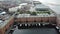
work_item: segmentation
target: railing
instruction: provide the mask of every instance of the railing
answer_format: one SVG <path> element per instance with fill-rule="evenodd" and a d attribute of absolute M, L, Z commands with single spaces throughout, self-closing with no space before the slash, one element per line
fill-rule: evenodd
<path fill-rule="evenodd" d="M 29 17 L 56 17 L 56 15 L 52 14 L 51 15 L 47 14 L 39 14 L 35 15 L 25 14 L 20 14 L 16 16 L 18 17 L 16 18 L 20 18 Z"/>

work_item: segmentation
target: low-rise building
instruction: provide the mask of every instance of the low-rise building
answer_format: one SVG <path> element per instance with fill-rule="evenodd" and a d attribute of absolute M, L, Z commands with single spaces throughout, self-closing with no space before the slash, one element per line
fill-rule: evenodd
<path fill-rule="evenodd" d="M 21 12 L 23 13 L 19 12 L 16 14 L 18 14 L 16 18 L 18 18 L 14 21 L 21 23 L 22 21 L 23 23 L 28 22 L 26 23 L 35 22 L 41 22 L 42 23 L 43 22 L 48 23 L 46 22 L 51 23 L 57 24 L 56 23 L 56 13 L 47 6 L 44 5 L 40 3 L 38 4 L 36 4 L 33 8 L 36 9 L 32 12 L 33 11 Z M 32 10 L 33 10 L 34 9 L 32 9 Z"/>
<path fill-rule="evenodd" d="M 0 17 L 0 34 L 5 34 L 8 29 L 9 31 L 9 28 L 13 25 L 14 21 L 14 19 L 13 15 L 10 15 L 6 13 L 7 14 L 1 14 Z"/>

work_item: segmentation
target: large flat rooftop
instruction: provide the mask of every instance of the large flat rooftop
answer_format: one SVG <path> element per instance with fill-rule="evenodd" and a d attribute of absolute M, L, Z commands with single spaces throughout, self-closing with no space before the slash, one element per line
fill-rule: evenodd
<path fill-rule="evenodd" d="M 34 11 L 30 11 L 29 10 L 27 11 L 26 11 L 22 10 L 24 11 L 21 10 L 17 11 L 17 15 L 18 13 L 17 18 L 24 17 L 56 17 L 56 13 L 51 9 L 49 7 L 42 4 L 38 4 L 34 6 L 35 10 Z M 32 10 L 33 10 L 33 9 L 32 8 Z"/>
<path fill-rule="evenodd" d="M 56 17 L 56 14 L 52 12 L 48 11 L 37 11 L 35 12 L 20 12 L 16 13 L 19 14 L 15 17 L 19 18 L 30 17 Z"/>

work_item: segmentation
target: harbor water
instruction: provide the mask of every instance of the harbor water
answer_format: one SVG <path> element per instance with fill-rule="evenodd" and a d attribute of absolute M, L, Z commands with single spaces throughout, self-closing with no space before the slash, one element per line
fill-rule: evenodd
<path fill-rule="evenodd" d="M 14 34 L 58 34 L 56 30 L 57 29 L 51 28 L 35 28 L 23 29 L 19 29 L 17 27 L 13 33 Z"/>

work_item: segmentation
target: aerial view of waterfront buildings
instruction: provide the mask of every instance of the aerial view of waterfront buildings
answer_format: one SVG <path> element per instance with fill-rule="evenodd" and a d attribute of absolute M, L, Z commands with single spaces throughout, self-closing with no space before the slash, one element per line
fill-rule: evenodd
<path fill-rule="evenodd" d="M 4 0 L 0 1 L 0 34 L 60 34 L 60 17 L 59 19 L 60 16 L 60 15 L 59 15 L 52 9 L 50 7 L 39 1 L 31 0 L 21 0 L 17 2 L 17 0 L 11 1 L 12 0 L 7 1 L 9 0 L 3 1 Z"/>

